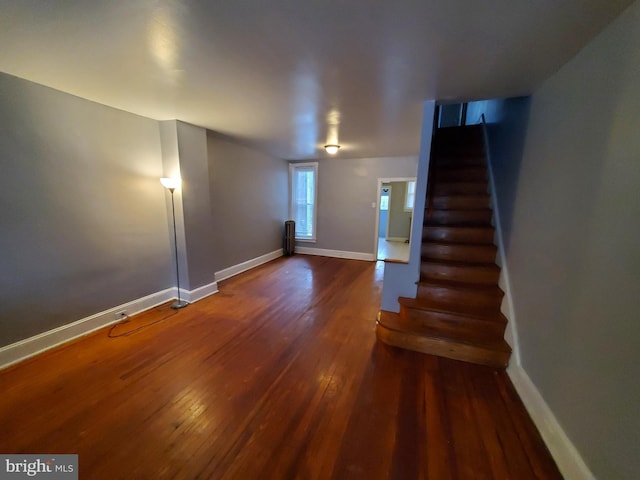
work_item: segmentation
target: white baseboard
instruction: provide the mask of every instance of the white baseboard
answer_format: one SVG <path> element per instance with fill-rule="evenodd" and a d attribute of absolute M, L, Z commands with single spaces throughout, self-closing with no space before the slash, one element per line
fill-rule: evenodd
<path fill-rule="evenodd" d="M 282 248 L 255 258 L 230 267 L 224 269 L 215 273 L 216 282 L 221 281 L 268 262 L 280 257 L 284 254 Z"/>
<path fill-rule="evenodd" d="M 386 240 L 392 242 L 408 242 L 409 238 L 407 237 L 387 237 Z"/>
<path fill-rule="evenodd" d="M 173 287 L 168 289 L 134 300 L 56 328 L 0 348 L 0 369 L 4 368 L 36 355 L 57 346 L 88 334 L 94 331 L 120 321 L 114 317 L 118 312 L 125 311 L 131 316 L 141 313 L 161 304 L 177 298 L 177 288 Z M 217 281 L 190 291 L 180 289 L 181 298 L 191 303 L 195 302 L 217 292 Z"/>
<path fill-rule="evenodd" d="M 119 321 L 114 317 L 116 313 L 125 310 L 129 316 L 137 314 L 178 297 L 177 287 L 173 287 L 123 304 L 28 338 L 0 348 L 0 369 L 7 367 L 57 346 Z M 221 271 L 215 274 L 216 281 L 190 291 L 180 288 L 180 297 L 188 302 L 193 303 L 217 292 L 217 282 L 279 257 L 283 254 L 282 250 L 278 250 Z"/>
<path fill-rule="evenodd" d="M 175 298 L 177 292 L 175 288 L 170 288 L 123 304 L 42 333 L 0 348 L 0 368 L 4 368 L 74 339 L 88 334 L 94 331 L 119 321 L 115 318 L 115 314 L 124 310 L 129 315 L 133 315 L 149 309 Z"/>
<path fill-rule="evenodd" d="M 306 247 L 300 247 L 296 246 L 296 253 L 331 257 L 349 259 L 369 261 L 376 261 L 376 256 L 372 253 L 353 252 Z"/>
<path fill-rule="evenodd" d="M 507 371 L 511 380 L 533 421 L 537 427 L 550 452 L 555 460 L 565 480 L 597 480 L 590 470 L 573 444 L 564 431 L 551 410 L 523 368 L 519 365 L 514 364 L 509 366 Z"/>
<path fill-rule="evenodd" d="M 212 282 L 212 283 L 202 286 L 190 291 L 186 291 L 181 288 L 181 297 L 190 303 L 196 302 L 210 295 L 214 294 L 218 292 L 217 283 L 216 281 Z M 177 293 L 176 289 L 172 290 Z"/>

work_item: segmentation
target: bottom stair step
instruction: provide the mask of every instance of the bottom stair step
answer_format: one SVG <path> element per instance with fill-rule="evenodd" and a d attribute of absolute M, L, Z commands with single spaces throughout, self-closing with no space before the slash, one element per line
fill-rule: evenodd
<path fill-rule="evenodd" d="M 503 339 L 507 322 L 505 317 L 498 311 L 482 313 L 458 312 L 447 310 L 447 306 L 435 303 L 428 303 L 423 300 L 399 297 L 400 311 L 398 315 L 398 320 L 405 330 L 410 330 L 416 333 L 425 332 L 429 335 L 440 337 L 448 337 L 452 336 L 467 339 L 468 342 Z"/>
<path fill-rule="evenodd" d="M 503 368 L 507 366 L 512 348 L 502 339 L 488 342 L 468 342 L 461 338 L 430 335 L 423 333 L 418 333 L 408 328 L 401 322 L 398 314 L 393 312 L 380 311 L 376 327 L 377 338 L 384 343 L 394 346 L 424 353 L 493 367 Z"/>

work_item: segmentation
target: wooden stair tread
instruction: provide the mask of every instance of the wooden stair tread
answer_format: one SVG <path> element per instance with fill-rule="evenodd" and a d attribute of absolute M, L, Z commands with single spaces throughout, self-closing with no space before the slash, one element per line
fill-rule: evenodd
<path fill-rule="evenodd" d="M 427 240 L 422 241 L 421 250 L 421 260 L 442 260 L 466 262 L 477 264 L 478 263 L 495 262 L 497 253 L 497 247 L 492 244 L 478 244 L 456 243 Z"/>
<path fill-rule="evenodd" d="M 443 218 L 438 215 L 434 215 L 434 211 L 432 209 L 430 217 L 425 219 L 425 226 L 431 226 L 474 227 L 492 227 L 492 225 L 489 218 L 483 218 L 482 214 L 479 218 L 474 218 L 460 219 Z M 464 218 L 464 215 L 461 216 Z"/>
<path fill-rule="evenodd" d="M 460 304 L 457 309 L 453 304 L 434 301 L 433 300 L 405 297 L 399 297 L 399 303 L 406 308 L 418 310 L 431 311 L 446 314 L 450 314 L 462 317 L 467 317 L 488 322 L 506 323 L 507 321 L 498 308 L 481 308 L 471 307 Z"/>
<path fill-rule="evenodd" d="M 432 173 L 437 182 L 451 183 L 460 182 L 472 182 L 487 183 L 487 176 L 488 172 L 486 167 L 475 167 L 463 166 L 465 167 L 444 168 L 438 167 L 434 167 L 434 171 Z"/>
<path fill-rule="evenodd" d="M 454 248 L 458 247 L 465 248 L 478 248 L 485 249 L 483 248 L 493 249 L 497 249 L 496 245 L 492 243 L 491 244 L 473 243 L 456 243 L 445 241 L 429 240 L 425 240 L 422 244 L 432 245 L 435 247 L 442 246 Z M 455 226 L 452 228 L 456 228 Z"/>
<path fill-rule="evenodd" d="M 432 212 L 441 212 L 450 214 L 453 213 L 468 214 L 483 213 L 492 213 L 492 209 L 487 207 L 488 208 L 475 209 L 473 210 L 457 208 L 453 209 L 446 209 L 430 207 L 426 207 L 425 210 L 429 210 Z"/>
<path fill-rule="evenodd" d="M 484 231 L 485 233 L 489 233 L 493 235 L 495 231 L 495 227 L 492 225 L 471 225 L 467 226 L 447 225 L 439 225 L 423 224 L 423 233 L 426 233 L 426 231 L 432 231 L 444 229 L 445 230 L 454 229 L 452 233 L 461 233 L 459 234 L 467 233 L 471 234 L 476 233 L 480 233 L 480 231 Z M 471 244 L 472 242 L 468 242 Z"/>
<path fill-rule="evenodd" d="M 438 155 L 435 155 L 433 159 L 434 163 L 434 168 L 437 170 L 441 169 L 470 168 L 487 168 L 486 160 L 486 156 L 480 153 L 461 155 L 450 155 L 446 153 L 442 153 Z"/>
<path fill-rule="evenodd" d="M 478 346 L 498 350 L 498 351 L 511 352 L 511 348 L 503 338 L 482 341 L 478 342 L 474 341 L 469 341 L 465 339 L 452 336 L 440 335 L 435 335 L 435 337 L 444 340 L 449 340 L 464 344 Z M 408 333 L 416 333 L 411 329 L 406 327 L 400 320 L 399 315 L 392 312 L 388 312 L 394 315 L 380 315 L 378 319 L 378 323 L 382 323 L 387 328 Z"/>
<path fill-rule="evenodd" d="M 485 193 L 472 193 L 460 194 L 437 194 L 432 197 L 429 207 L 444 210 L 475 210 L 491 208 L 491 200 L 489 195 Z"/>
<path fill-rule="evenodd" d="M 486 166 L 474 165 L 439 165 L 435 164 L 433 172 L 436 174 L 444 172 L 453 172 L 460 173 L 464 171 L 471 173 L 487 173 L 488 170 Z"/>
<path fill-rule="evenodd" d="M 475 233 L 481 230 L 487 232 L 490 230 L 492 235 L 496 229 L 492 225 L 484 226 L 457 226 L 439 225 L 435 225 L 423 224 L 423 231 L 429 230 L 433 231 L 434 230 L 446 229 L 445 230 L 451 229 L 455 229 L 455 232 L 461 232 L 465 229 L 467 229 L 469 233 Z"/>
<path fill-rule="evenodd" d="M 433 185 L 436 195 L 447 195 L 456 194 L 460 195 L 469 194 L 478 194 L 487 192 L 489 184 L 487 179 L 477 174 L 452 174 L 444 175 L 437 178 Z M 434 194 L 433 189 L 430 193 Z"/>
<path fill-rule="evenodd" d="M 487 180 L 450 180 L 444 181 L 440 180 L 439 182 L 433 184 L 433 189 L 445 189 L 450 186 L 461 187 L 461 186 L 474 187 L 482 187 L 486 189 L 488 186 Z M 483 194 L 488 190 L 483 190 Z"/>
<path fill-rule="evenodd" d="M 438 225 L 479 226 L 492 226 L 491 222 L 493 215 L 491 208 L 474 209 L 470 210 L 460 209 L 451 209 L 447 210 L 436 208 L 426 208 L 425 215 L 424 225 Z"/>
<path fill-rule="evenodd" d="M 490 200 L 490 196 L 486 193 L 453 193 L 449 194 L 436 194 L 432 196 L 433 200 L 446 199 L 453 199 L 460 198 L 466 200 L 472 198 L 476 198 L 484 200 Z"/>
<path fill-rule="evenodd" d="M 457 247 L 482 248 L 498 248 L 495 244 L 464 243 L 463 242 L 455 243 L 447 241 L 433 240 L 426 240 L 424 243 L 435 246 L 446 246 L 454 248 Z M 458 227 L 454 226 L 451 228 L 465 228 L 463 227 Z M 436 227 L 432 225 L 428 225 L 431 227 Z M 477 228 L 482 228 L 481 226 Z"/>
<path fill-rule="evenodd" d="M 504 343 L 504 327 L 498 334 L 493 329 L 477 327 L 477 321 L 474 329 L 465 328 L 461 330 L 456 323 L 428 322 L 422 323 L 408 322 L 400 315 L 397 321 L 397 328 L 386 325 L 386 327 L 401 332 L 409 333 L 413 335 L 438 339 L 481 348 L 500 351 Z M 484 323 L 487 328 L 492 325 Z"/>
<path fill-rule="evenodd" d="M 445 280 L 454 282 L 490 285 L 497 285 L 499 280 L 500 268 L 494 263 L 475 262 L 477 263 L 452 261 L 437 259 L 422 259 L 420 267 L 420 280 Z"/>
<path fill-rule="evenodd" d="M 456 290 L 470 290 L 479 291 L 485 294 L 498 296 L 502 298 L 504 294 L 503 290 L 498 285 L 481 285 L 470 283 L 449 281 L 445 280 L 421 280 L 416 283 L 419 285 L 428 285 L 436 287 L 444 287 Z"/>
<path fill-rule="evenodd" d="M 458 267 L 474 267 L 490 269 L 496 271 L 500 271 L 500 267 L 499 267 L 494 263 L 477 263 L 461 262 L 444 260 L 434 259 L 426 259 L 421 263 L 436 264 L 445 266 Z"/>
<path fill-rule="evenodd" d="M 429 354 L 496 367 L 506 367 L 510 356 L 511 348 L 503 338 L 494 340 L 476 341 L 471 342 L 462 338 L 433 333 L 416 333 L 402 325 L 397 314 L 381 314 L 378 318 L 376 329 L 378 339 L 390 345 Z"/>
<path fill-rule="evenodd" d="M 457 312 L 465 312 L 476 316 L 487 317 L 494 319 L 499 315 L 504 295 L 503 291 L 495 284 L 468 283 L 440 277 L 438 278 L 426 277 L 417 283 L 417 293 L 416 298 L 420 300 L 422 304 L 441 309 L 445 309 Z"/>
<path fill-rule="evenodd" d="M 423 241 L 426 236 L 432 235 L 437 237 L 434 239 L 427 240 L 458 245 L 494 245 L 493 240 L 493 236 L 495 232 L 495 228 L 491 225 L 441 225 L 425 224 L 422 228 L 422 235 Z M 459 238 L 469 236 L 473 237 L 475 235 L 480 235 L 491 239 L 491 241 L 481 242 L 470 242 L 467 238 L 457 241 L 446 238 L 451 236 Z"/>
<path fill-rule="evenodd" d="M 435 159 L 435 163 L 434 168 L 438 170 L 445 169 L 452 169 L 464 167 L 464 168 L 473 167 L 480 167 L 487 168 L 485 161 L 484 156 L 478 155 L 453 156 L 441 155 Z"/>
<path fill-rule="evenodd" d="M 441 194 L 445 192 L 448 194 L 455 193 L 464 193 L 468 192 L 479 193 L 486 193 L 488 186 L 488 181 L 467 181 L 457 181 L 441 182 L 435 183 L 432 187 L 432 191 Z"/>

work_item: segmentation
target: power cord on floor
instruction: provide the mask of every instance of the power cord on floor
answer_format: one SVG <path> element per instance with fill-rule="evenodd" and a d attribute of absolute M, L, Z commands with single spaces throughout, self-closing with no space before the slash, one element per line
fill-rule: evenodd
<path fill-rule="evenodd" d="M 166 315 L 162 318 L 128 331 L 121 333 L 117 334 L 113 334 L 113 330 L 117 327 L 129 322 L 130 318 L 129 315 L 125 314 L 123 315 L 123 319 L 111 327 L 108 332 L 108 338 L 116 338 L 128 336 L 146 328 L 161 322 L 177 314 L 178 314 L 178 310 L 173 310 L 173 313 Z M 170 310 L 170 306 L 163 306 L 157 307 L 153 310 L 160 312 Z"/>

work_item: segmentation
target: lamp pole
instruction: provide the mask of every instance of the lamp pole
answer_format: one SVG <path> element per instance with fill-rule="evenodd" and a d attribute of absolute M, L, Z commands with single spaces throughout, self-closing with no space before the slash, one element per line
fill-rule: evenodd
<path fill-rule="evenodd" d="M 176 179 L 161 178 L 161 183 L 170 191 L 171 195 L 172 215 L 174 239 L 174 248 L 176 268 L 176 275 L 178 294 L 178 299 L 170 307 L 174 309 L 180 309 L 185 307 L 188 305 L 188 301 L 181 300 L 180 292 L 179 268 L 177 242 L 177 234 L 175 214 L 174 192 L 179 181 Z"/>

